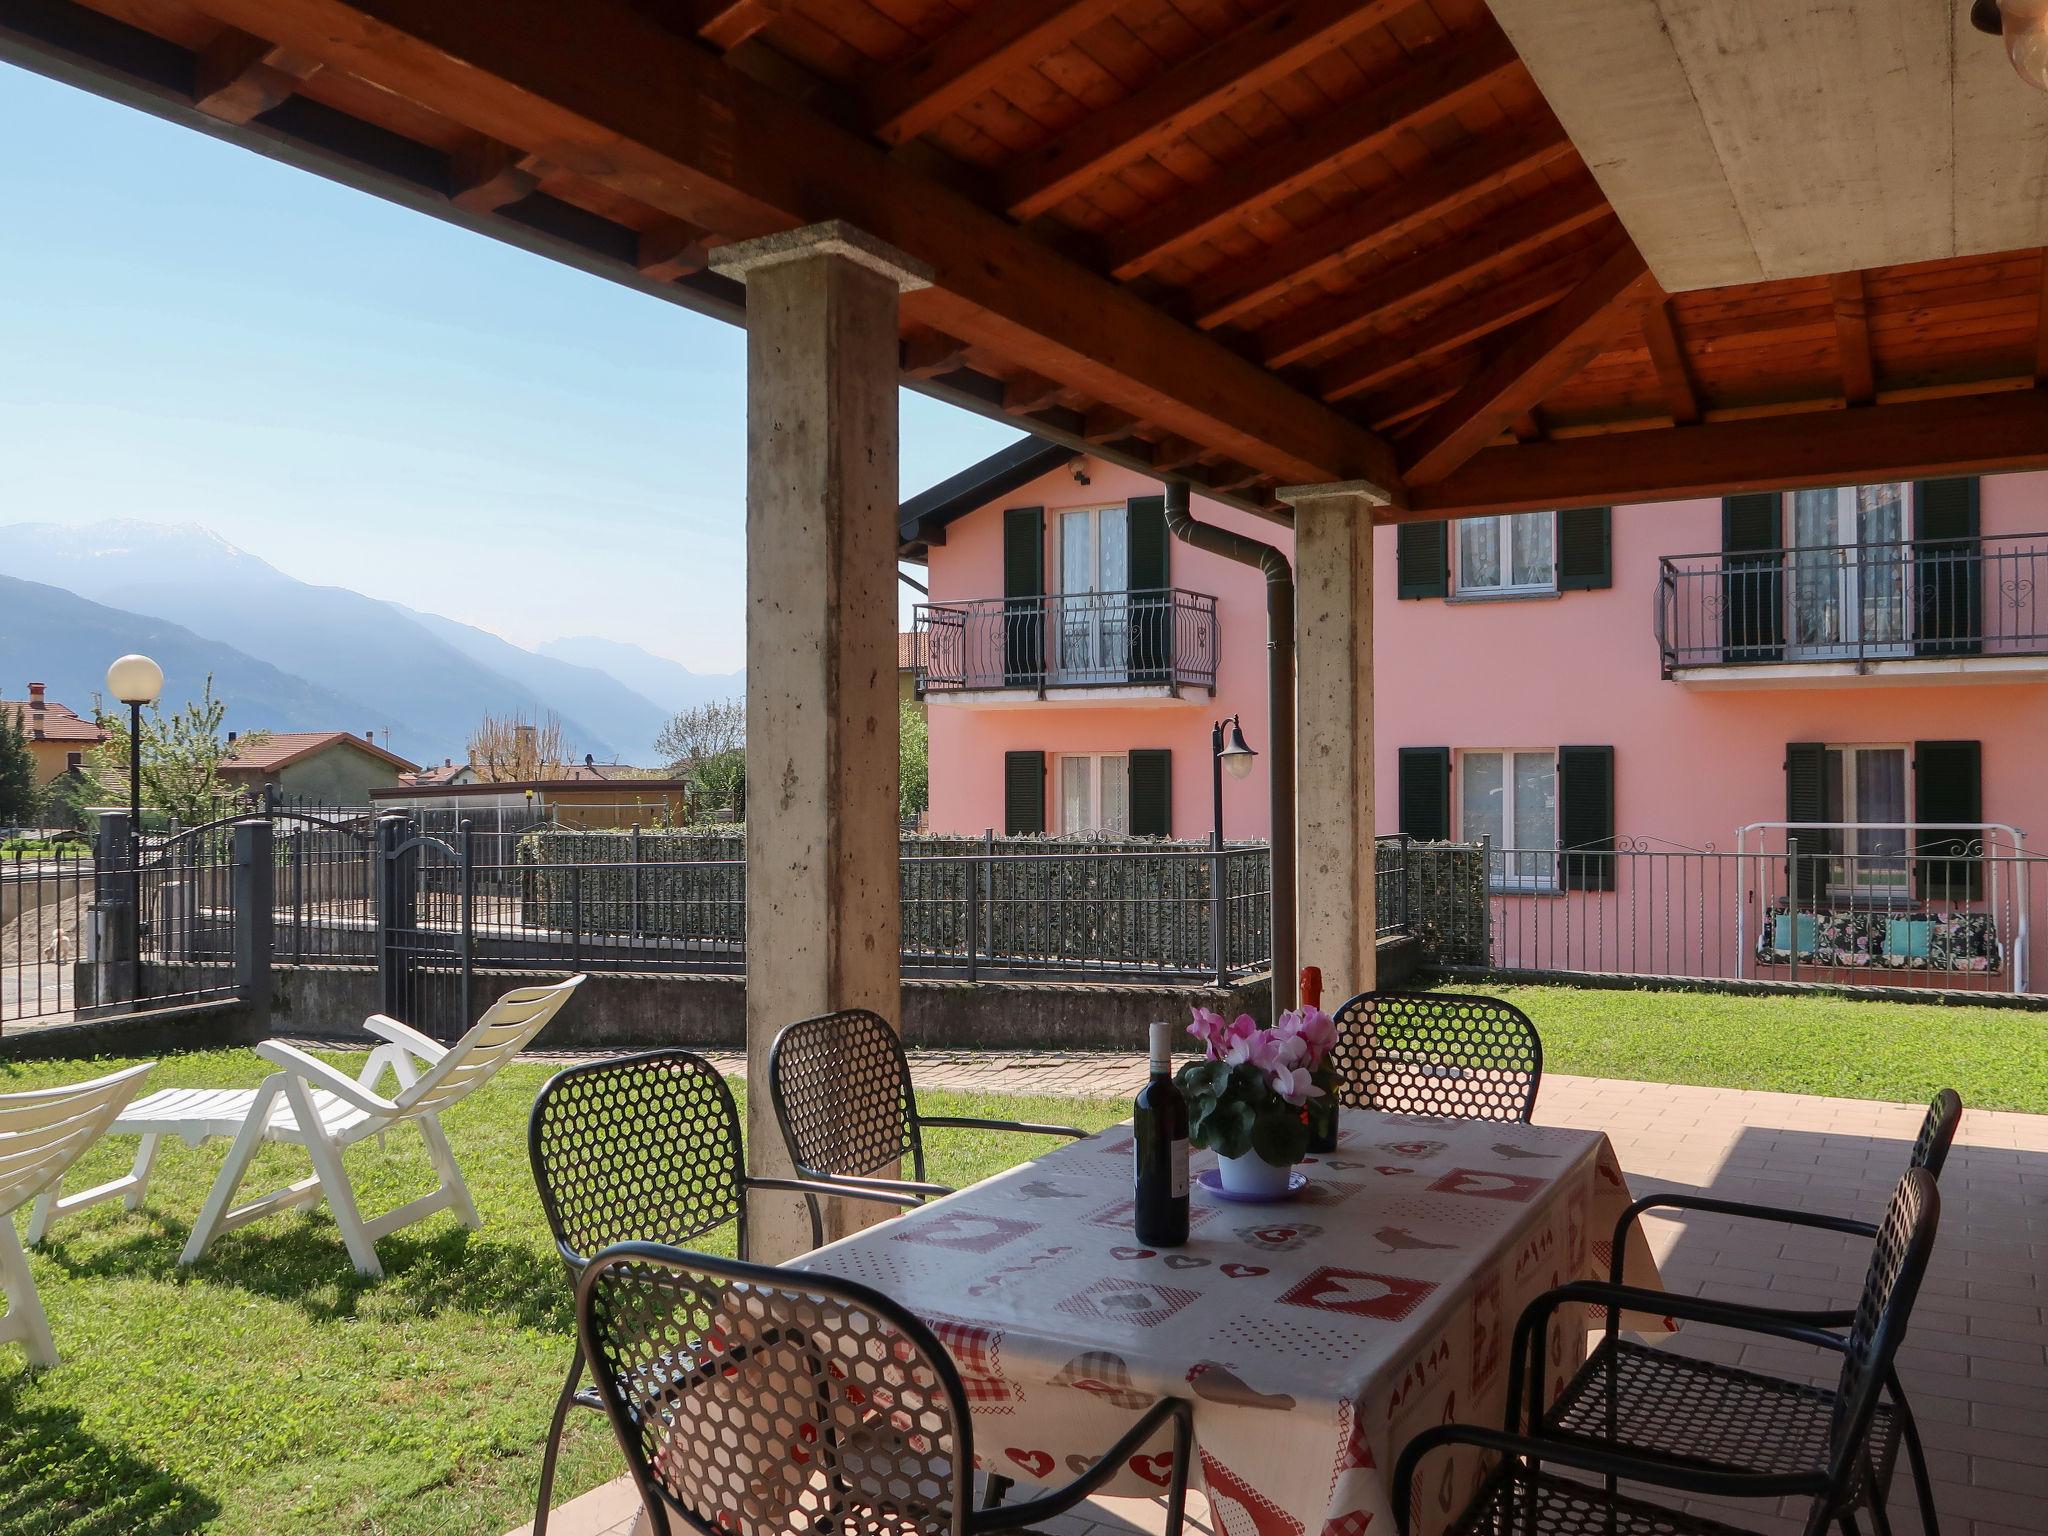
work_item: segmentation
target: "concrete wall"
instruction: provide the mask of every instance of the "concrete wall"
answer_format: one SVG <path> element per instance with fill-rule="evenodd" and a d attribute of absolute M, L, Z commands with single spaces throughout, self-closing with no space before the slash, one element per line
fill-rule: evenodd
<path fill-rule="evenodd" d="M 274 777 L 282 795 L 325 805 L 359 806 L 368 804 L 371 789 L 387 788 L 396 782 L 397 771 L 389 762 L 353 746 L 339 742 L 308 758 L 285 766 Z"/>
<path fill-rule="evenodd" d="M 1172 836 L 1203 839 L 1211 829 L 1210 727 L 1213 720 L 1239 712 L 1248 741 L 1259 754 L 1249 778 L 1225 782 L 1225 824 L 1231 839 L 1264 839 L 1270 831 L 1266 762 L 1266 640 L 1264 584 L 1259 571 L 1171 540 L 1169 546 L 1169 585 L 1217 598 L 1218 674 L 1216 697 L 1196 688 L 1180 699 L 1092 703 L 1074 693 L 993 705 L 931 695 L 928 704 L 931 785 L 930 830 L 969 835 L 1004 827 L 1002 755 L 1011 750 L 1103 754 L 1162 748 L 1173 751 Z M 1089 457 L 1079 461 L 1090 479 L 1084 487 L 1064 467 L 953 523 L 930 553 L 931 602 L 955 602 L 1003 596 L 1002 515 L 1005 507 L 1043 505 L 1047 528 L 1046 573 L 1054 584 L 1058 516 L 1064 510 L 1120 504 L 1131 497 L 1160 494 L 1159 482 Z M 1196 496 L 1191 507 L 1196 517 L 1292 550 L 1288 530 Z M 1058 830 L 1058 769 L 1049 762 L 1048 812 Z"/>

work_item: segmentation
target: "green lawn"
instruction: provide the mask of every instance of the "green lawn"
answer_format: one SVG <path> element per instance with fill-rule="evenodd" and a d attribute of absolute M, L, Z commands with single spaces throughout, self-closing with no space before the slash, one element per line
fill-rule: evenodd
<path fill-rule="evenodd" d="M 1822 996 L 1757 996 L 1536 986 L 1480 986 L 1471 988 L 1515 1003 L 1529 1015 L 1543 1038 L 1546 1070 L 1580 1075 L 1923 1103 L 1940 1087 L 1953 1086 L 1969 1107 L 2048 1113 L 2048 1012 L 1984 1007 L 1867 1002 Z"/>
<path fill-rule="evenodd" d="M 31 1375 L 14 1346 L 0 1345 L 0 1530 L 11 1536 L 162 1536 L 177 1532 L 500 1534 L 529 1518 L 539 1447 L 569 1353 L 570 1297 L 533 1192 L 526 1156 L 526 1113 L 550 1066 L 519 1064 L 444 1117 L 485 1224 L 473 1234 L 442 1213 L 379 1244 L 388 1277 L 375 1283 L 354 1275 L 325 1212 L 281 1215 L 227 1234 L 188 1272 L 175 1259 L 227 1144 L 191 1151 L 173 1142 L 159 1159 L 145 1208 L 130 1216 L 110 1202 L 61 1223 L 32 1264 L 64 1363 Z M 368 1211 L 382 1210 L 431 1188 L 431 1173 L 416 1133 L 352 1147 L 346 1157 Z M 1045 1151 L 1043 1139 L 945 1130 L 932 1135 L 933 1177 L 957 1185 Z M 1122 1105 L 925 1094 L 928 1111 L 1106 1126 L 1126 1113 Z M 598 1415 L 577 1413 L 557 1486 L 560 1499 L 619 1474 L 618 1456 Z M 193 1053 L 161 1064 L 147 1086 L 255 1084 L 266 1068 L 252 1053 Z M 0 1063 L 0 1091 L 81 1078 L 101 1065 Z M 245 1192 L 258 1193 L 304 1174 L 303 1153 L 268 1147 Z M 135 1143 L 103 1142 L 73 1176 L 72 1188 L 121 1173 Z M 354 1073 L 361 1058 L 329 1057 Z"/>

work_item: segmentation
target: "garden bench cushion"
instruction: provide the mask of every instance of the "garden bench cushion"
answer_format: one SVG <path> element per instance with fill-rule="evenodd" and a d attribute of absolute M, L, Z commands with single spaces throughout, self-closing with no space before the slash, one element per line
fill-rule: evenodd
<path fill-rule="evenodd" d="M 1949 971 L 1996 972 L 2002 968 L 2003 950 L 1990 913 L 1938 911 L 1832 910 L 1792 913 L 1789 902 L 1782 897 L 1767 909 L 1754 951 L 1759 965 L 1805 964 L 1827 966 Z"/>

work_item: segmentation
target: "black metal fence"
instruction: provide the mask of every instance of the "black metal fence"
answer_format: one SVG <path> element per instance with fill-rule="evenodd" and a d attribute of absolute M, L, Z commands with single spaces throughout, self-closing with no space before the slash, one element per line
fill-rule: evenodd
<path fill-rule="evenodd" d="M 1083 592 L 917 605 L 913 618 L 915 632 L 923 638 L 917 682 L 921 692 L 1014 688 L 1044 689 L 1166 683 L 1214 690 L 1218 656 L 1215 597 L 1174 588 L 1131 591 Z"/>
<path fill-rule="evenodd" d="M 75 962 L 82 953 L 94 895 L 94 868 L 89 855 L 72 853 L 0 860 L 0 1034 L 13 1023 L 58 1021 L 72 1016 L 75 1001 Z"/>
<path fill-rule="evenodd" d="M 1946 541 L 1905 541 L 1665 557 L 1662 561 L 1655 625 L 1665 677 L 1689 668 L 1832 661 L 1882 662 L 1934 657 L 2010 657 L 2048 654 L 2048 533 Z"/>

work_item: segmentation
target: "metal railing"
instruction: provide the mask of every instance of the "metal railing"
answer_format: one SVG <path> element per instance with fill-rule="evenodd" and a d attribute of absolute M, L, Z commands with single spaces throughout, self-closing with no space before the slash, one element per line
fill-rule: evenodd
<path fill-rule="evenodd" d="M 1906 541 L 1663 557 L 1655 613 L 1655 626 L 1664 677 L 1686 668 L 1839 661 L 1866 663 L 1935 657 L 2048 655 L 2048 532 L 1957 540 Z"/>
<path fill-rule="evenodd" d="M 0 1034 L 11 1025 L 32 1021 L 58 1022 L 71 1017 L 74 1006 L 75 963 L 81 956 L 89 928 L 94 889 L 94 865 L 89 855 L 72 853 L 0 861 Z"/>
<path fill-rule="evenodd" d="M 1215 690 L 1218 655 L 1216 598 L 1175 588 L 1118 592 L 1089 592 L 916 605 L 913 630 L 923 638 L 917 683 L 920 693 L 1006 689 L 1052 689 L 1161 684 Z"/>
<path fill-rule="evenodd" d="M 1905 824 L 1756 824 L 1740 830 L 1735 849 L 1693 848 L 1645 838 L 1622 838 L 1610 849 L 1568 851 L 1419 843 L 1408 850 L 1413 922 L 1429 966 L 1446 971 L 1553 977 L 1589 975 L 1742 983 L 1810 983 L 1978 993 L 2038 991 L 2048 861 L 2030 853 L 2010 827 Z"/>

